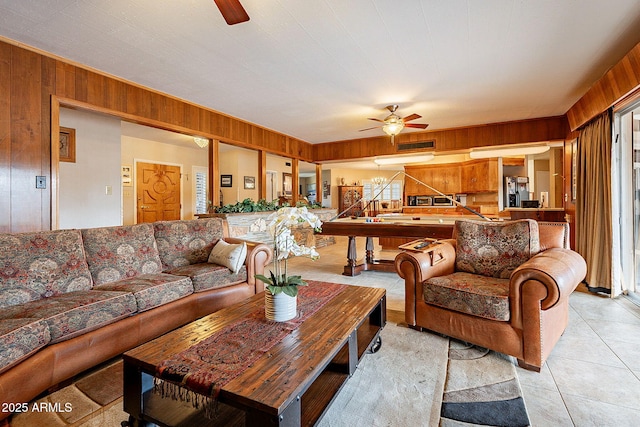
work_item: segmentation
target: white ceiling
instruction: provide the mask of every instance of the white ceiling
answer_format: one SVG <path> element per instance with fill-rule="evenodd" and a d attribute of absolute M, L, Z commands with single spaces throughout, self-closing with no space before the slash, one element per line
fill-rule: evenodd
<path fill-rule="evenodd" d="M 159 1 L 155 0 L 0 0 L 0 35 L 90 67 L 307 141 L 316 143 L 383 134 L 380 130 L 357 131 L 373 125 L 366 117 L 384 118 L 387 104 L 399 103 L 399 115 L 420 114 L 430 130 L 564 114 L 599 78 L 640 40 L 640 0 L 442 0 L 241 0 L 252 20 L 238 25 L 226 25 L 212 0 Z"/>

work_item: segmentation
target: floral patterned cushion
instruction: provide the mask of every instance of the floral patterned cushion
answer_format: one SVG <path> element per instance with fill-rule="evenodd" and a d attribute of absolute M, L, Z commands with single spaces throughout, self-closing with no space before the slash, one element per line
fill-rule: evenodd
<path fill-rule="evenodd" d="M 131 278 L 141 274 L 158 273 L 162 271 L 161 263 L 153 232 L 153 225 L 146 223 L 136 225 L 83 229 L 82 234 L 88 265 L 95 285 L 113 282 L 126 278 Z"/>
<path fill-rule="evenodd" d="M 440 307 L 489 319 L 501 321 L 509 321 L 510 317 L 509 300 L 509 288 L 510 280 L 506 279 L 483 276 L 464 272 L 457 272 L 449 275 L 430 278 L 423 283 L 423 296 L 426 302 Z"/>
<path fill-rule="evenodd" d="M 205 219 L 170 221 L 160 221 L 153 224 L 157 243 L 164 270 L 172 268 L 207 262 L 210 252 L 219 239 L 223 239 L 223 220 L 219 218 L 207 218 Z"/>
<path fill-rule="evenodd" d="M 98 328 L 129 316 L 136 312 L 136 301 L 132 293 L 90 290 L 91 291 L 76 291 L 8 307 L 0 311 L 0 320 L 26 318 L 43 318 L 48 325 L 52 343 L 62 341 Z"/>
<path fill-rule="evenodd" d="M 193 293 L 193 286 L 189 278 L 162 273 L 155 274 L 147 274 L 121 280 L 117 282 L 110 283 L 93 287 L 97 290 L 131 292 L 134 296 L 137 304 L 137 311 L 141 312 L 167 303 L 176 300 Z"/>
<path fill-rule="evenodd" d="M 456 241 L 456 271 L 460 271 L 498 278 L 508 278 L 516 268 L 538 253 L 540 249 L 538 226 L 536 220 L 525 219 L 513 221 L 495 222 L 464 220 L 456 221 L 454 228 L 454 237 Z"/>
<path fill-rule="evenodd" d="M 186 276 L 192 279 L 193 287 L 195 292 L 201 292 L 209 289 L 220 288 L 242 282 L 247 281 L 247 275 L 246 266 L 242 265 L 238 273 L 234 274 L 226 267 L 220 265 L 207 263 L 199 263 L 171 269 L 167 272 L 173 275 Z"/>
<path fill-rule="evenodd" d="M 79 230 L 59 230 L 38 232 L 9 234 L 0 234 L 0 307 L 5 307 L 78 290 L 89 290 L 92 285 L 91 278 L 85 259 L 81 236 Z"/>
<path fill-rule="evenodd" d="M 50 342 L 50 335 L 47 323 L 41 319 L 27 318 L 20 319 L 10 319 L 0 320 L 0 373 L 8 369 L 26 358 Z"/>

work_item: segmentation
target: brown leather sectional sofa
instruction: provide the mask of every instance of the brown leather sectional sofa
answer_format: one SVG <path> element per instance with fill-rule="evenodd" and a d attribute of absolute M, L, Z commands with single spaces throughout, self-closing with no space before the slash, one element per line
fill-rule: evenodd
<path fill-rule="evenodd" d="M 228 237 L 226 223 L 218 218 L 187 220 L 81 230 L 64 230 L 14 234 L 0 234 L 0 339 L 5 340 L 0 351 L 0 403 L 26 403 L 53 387 L 92 367 L 178 327 L 264 290 L 264 284 L 253 277 L 262 273 L 272 257 L 272 249 L 263 243 L 247 242 L 247 259 L 239 272 L 233 273 L 228 268 L 207 262 L 208 254 L 219 238 L 231 243 L 242 243 L 239 239 Z M 1 412 L 0 420 L 9 416 L 11 412 Z M 86 313 L 93 306 L 95 312 Z"/>

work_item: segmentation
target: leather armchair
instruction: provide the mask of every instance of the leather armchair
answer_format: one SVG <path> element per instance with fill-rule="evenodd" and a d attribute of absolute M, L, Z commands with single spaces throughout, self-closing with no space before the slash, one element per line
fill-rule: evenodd
<path fill-rule="evenodd" d="M 550 223 L 527 220 L 491 222 L 461 220 L 456 222 L 453 239 L 441 241 L 431 245 L 423 252 L 402 252 L 395 257 L 396 272 L 405 280 L 405 318 L 408 326 L 419 330 L 423 328 L 515 357 L 520 367 L 539 372 L 568 323 L 568 298 L 586 275 L 586 263 L 580 255 L 569 248 L 569 228 L 567 223 Z"/>

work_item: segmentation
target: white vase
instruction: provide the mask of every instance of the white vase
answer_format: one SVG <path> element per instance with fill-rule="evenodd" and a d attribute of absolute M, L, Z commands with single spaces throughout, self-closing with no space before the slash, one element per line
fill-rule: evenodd
<path fill-rule="evenodd" d="M 269 290 L 265 290 L 265 314 L 267 319 L 272 321 L 283 322 L 293 319 L 297 314 L 297 297 L 292 297 L 281 292 L 273 296 Z"/>

